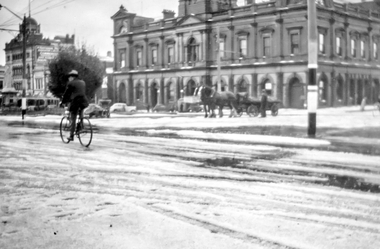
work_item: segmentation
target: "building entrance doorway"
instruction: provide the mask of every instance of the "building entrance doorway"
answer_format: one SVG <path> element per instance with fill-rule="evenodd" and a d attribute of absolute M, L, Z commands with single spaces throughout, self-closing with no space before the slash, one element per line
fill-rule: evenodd
<path fill-rule="evenodd" d="M 124 83 L 121 83 L 119 87 L 119 102 L 124 103 L 126 103 L 126 88 Z"/>
<path fill-rule="evenodd" d="M 294 78 L 290 81 L 289 86 L 289 108 L 303 109 L 304 101 L 302 97 L 304 96 L 304 91 L 303 86 L 302 82 L 301 84 L 298 78 Z"/>
<path fill-rule="evenodd" d="M 151 87 L 151 104 L 153 108 L 157 105 L 158 101 L 158 97 L 159 91 L 158 93 L 159 88 L 157 83 L 153 83 Z"/>

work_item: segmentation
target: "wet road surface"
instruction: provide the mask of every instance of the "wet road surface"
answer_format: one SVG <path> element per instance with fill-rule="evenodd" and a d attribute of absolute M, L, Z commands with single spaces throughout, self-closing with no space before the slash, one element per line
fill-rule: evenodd
<path fill-rule="evenodd" d="M 259 145 L 250 145 L 212 142 L 199 140 L 168 137 L 149 136 L 143 132 L 136 134 L 123 128 L 116 132 L 96 133 L 91 148 L 82 148 L 77 140 L 67 145 L 61 142 L 56 127 L 26 126 L 2 123 L 1 127 L 0 190 L 3 202 L 19 201 L 19 211 L 33 209 L 24 201 L 35 189 L 46 191 L 47 197 L 52 190 L 56 193 L 90 193 L 98 196 L 105 195 L 121 196 L 136 205 L 166 217 L 199 227 L 217 234 L 233 238 L 258 248 L 380 248 L 380 174 L 379 157 L 352 153 Z M 17 232 L 3 231 L 4 243 L 10 243 L 17 238 Z M 53 219 L 70 220 L 70 214 L 55 215 Z M 45 202 L 46 198 L 42 198 L 36 202 Z M 121 202 L 111 205 L 125 205 Z"/>

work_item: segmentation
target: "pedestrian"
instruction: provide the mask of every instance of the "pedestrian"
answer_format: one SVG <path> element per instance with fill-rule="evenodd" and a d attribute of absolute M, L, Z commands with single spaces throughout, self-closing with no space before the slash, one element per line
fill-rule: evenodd
<path fill-rule="evenodd" d="M 365 97 L 364 97 L 361 102 L 361 105 L 360 110 L 363 111 L 365 110 L 366 102 L 367 98 Z"/>
<path fill-rule="evenodd" d="M 78 78 L 78 72 L 75 70 L 73 70 L 68 73 L 68 83 L 66 89 L 62 98 L 61 104 L 70 103 L 69 111 L 70 111 L 71 122 L 72 126 L 71 127 L 69 140 L 73 141 L 75 129 L 76 119 L 79 110 L 80 112 L 80 118 L 83 118 L 83 110 L 90 105 L 86 96 L 86 83 Z"/>
<path fill-rule="evenodd" d="M 261 114 L 261 118 L 265 118 L 266 116 L 266 111 L 267 101 L 268 99 L 267 94 L 265 89 L 262 90 L 261 103 L 260 108 Z"/>

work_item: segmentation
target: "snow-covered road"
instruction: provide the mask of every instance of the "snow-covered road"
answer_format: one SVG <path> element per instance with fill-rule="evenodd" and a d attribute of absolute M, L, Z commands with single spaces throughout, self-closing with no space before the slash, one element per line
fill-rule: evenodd
<path fill-rule="evenodd" d="M 0 248 L 190 248 L 380 248 L 380 157 L 349 153 L 265 145 L 246 144 L 167 136 L 160 137 L 145 135 L 120 135 L 115 132 L 97 133 L 89 149 L 81 147 L 78 141 L 66 145 L 61 142 L 57 130 L 42 129 L 14 125 L 0 127 Z M 149 135 L 154 124 L 169 123 L 163 119 L 148 122 L 131 119 L 127 124 L 144 127 Z M 115 122 L 111 120 L 95 121 L 102 128 L 101 122 Z"/>

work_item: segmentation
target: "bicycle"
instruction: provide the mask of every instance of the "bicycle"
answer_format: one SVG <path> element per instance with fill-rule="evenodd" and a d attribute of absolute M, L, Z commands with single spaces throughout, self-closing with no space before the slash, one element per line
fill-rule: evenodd
<path fill-rule="evenodd" d="M 87 147 L 91 144 L 92 139 L 93 135 L 93 131 L 92 126 L 88 118 L 86 118 L 81 115 L 81 111 L 79 111 L 77 119 L 75 132 L 74 134 L 79 140 L 82 146 Z M 61 138 L 64 143 L 68 144 L 71 140 L 68 139 L 70 135 L 71 125 L 71 115 L 66 106 L 65 108 L 64 116 L 61 120 L 60 127 L 60 134 Z"/>

